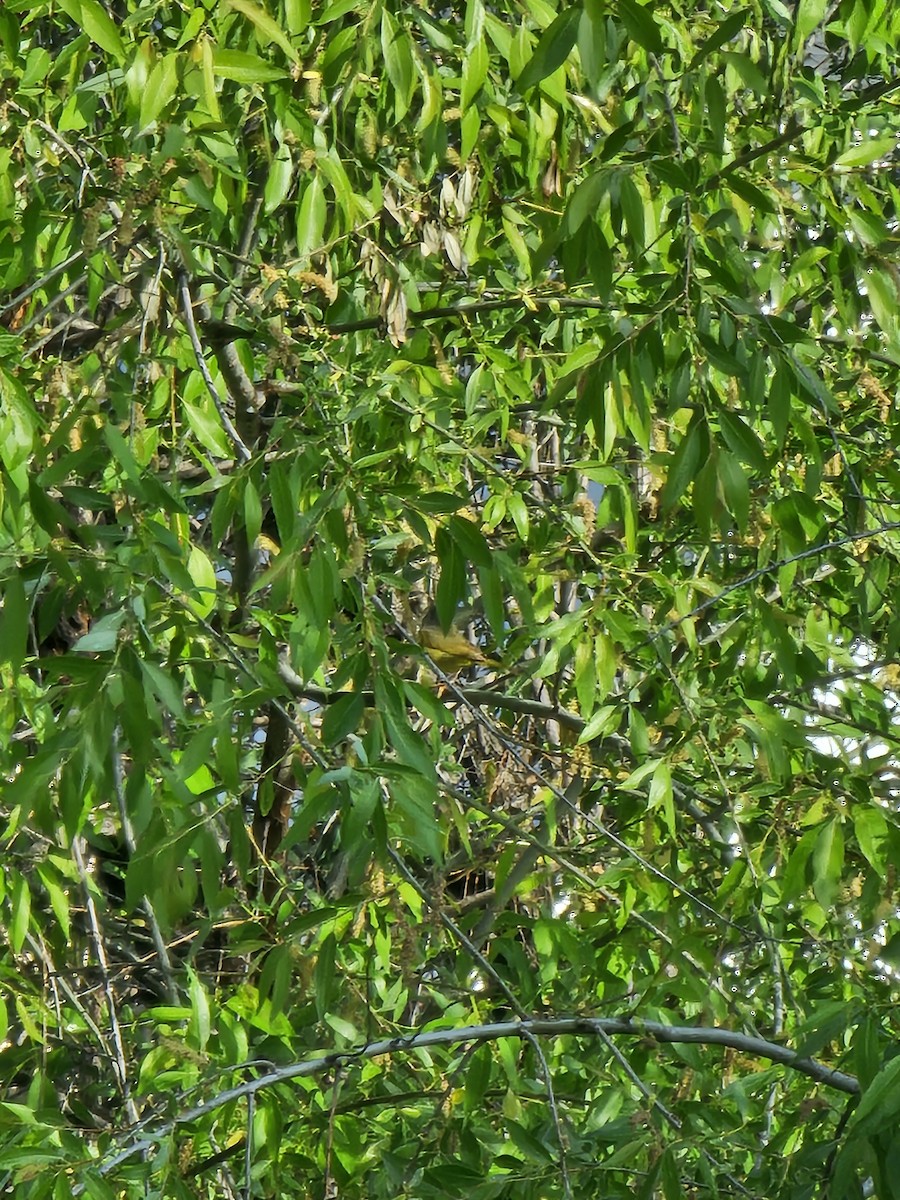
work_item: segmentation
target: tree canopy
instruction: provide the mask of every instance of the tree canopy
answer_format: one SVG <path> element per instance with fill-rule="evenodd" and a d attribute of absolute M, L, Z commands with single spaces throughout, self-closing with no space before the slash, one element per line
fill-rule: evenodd
<path fill-rule="evenodd" d="M 10 0 L 0 11 L 0 923 L 0 1190 L 13 1197 L 574 1198 L 900 1196 L 898 816 L 900 303 L 899 10 L 885 0 L 585 1 L 267 0 Z"/>

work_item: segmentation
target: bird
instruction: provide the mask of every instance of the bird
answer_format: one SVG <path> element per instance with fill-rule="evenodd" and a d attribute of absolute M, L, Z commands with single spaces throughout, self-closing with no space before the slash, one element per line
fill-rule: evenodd
<path fill-rule="evenodd" d="M 486 655 L 482 649 L 453 627 L 446 631 L 440 625 L 434 613 L 428 613 L 420 628 L 418 636 L 420 644 L 437 667 L 447 673 L 457 673 L 473 666 L 479 666 L 495 669 L 501 665 L 497 660 Z"/>

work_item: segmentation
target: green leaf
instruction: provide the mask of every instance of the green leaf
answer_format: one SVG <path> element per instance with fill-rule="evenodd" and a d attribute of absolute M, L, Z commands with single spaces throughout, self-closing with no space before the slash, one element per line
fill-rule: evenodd
<path fill-rule="evenodd" d="M 22 950 L 29 927 L 31 910 L 31 895 L 29 886 L 25 878 L 21 877 L 16 880 L 12 890 L 12 914 L 9 935 L 10 945 L 14 954 L 19 954 Z"/>
<path fill-rule="evenodd" d="M 118 642 L 119 631 L 128 617 L 128 611 L 124 608 L 106 615 L 91 623 L 91 629 L 76 641 L 72 648 L 75 653 L 103 653 L 115 649 Z"/>
<path fill-rule="evenodd" d="M 655 767 L 651 779 L 649 794 L 649 808 L 653 810 L 662 807 L 666 826 L 671 837 L 676 837 L 676 831 L 674 802 L 671 772 L 666 760 L 661 760 Z"/>
<path fill-rule="evenodd" d="M 721 483 L 724 500 L 739 529 L 744 530 L 748 525 L 750 505 L 750 486 L 746 473 L 739 463 L 737 456 L 724 452 L 717 456 L 716 463 L 719 479 Z"/>
<path fill-rule="evenodd" d="M 191 1032 L 195 1041 L 197 1048 L 201 1053 L 205 1051 L 211 1032 L 211 1019 L 209 1001 L 204 986 L 194 971 L 189 971 L 189 985 L 188 992 L 191 1004 Z"/>
<path fill-rule="evenodd" d="M 216 604 L 218 586 L 214 566 L 205 551 L 196 545 L 190 547 L 187 565 L 187 570 L 195 587 L 188 597 L 188 603 L 191 609 L 202 618 L 209 616 Z"/>
<path fill-rule="evenodd" d="M 660 1160 L 660 1176 L 665 1200 L 684 1200 L 685 1192 L 683 1188 L 679 1163 L 671 1147 L 667 1147 Z"/>
<path fill-rule="evenodd" d="M 644 199 L 630 175 L 626 174 L 619 177 L 619 191 L 620 201 L 628 232 L 635 250 L 639 254 L 643 252 L 645 239 Z"/>
<path fill-rule="evenodd" d="M 854 807 L 853 814 L 854 831 L 860 849 L 867 860 L 882 878 L 886 877 L 889 861 L 889 828 L 882 810 L 874 804 Z"/>
<path fill-rule="evenodd" d="M 0 609 L 0 662 L 9 663 L 14 677 L 18 674 L 26 654 L 30 630 L 30 613 L 25 591 L 20 574 L 16 571 L 2 584 L 2 609 Z"/>
<path fill-rule="evenodd" d="M 513 492 L 507 498 L 507 510 L 519 536 L 523 542 L 527 542 L 529 534 L 530 520 L 527 506 L 524 497 L 518 492 Z"/>
<path fill-rule="evenodd" d="M 703 457 L 706 438 L 706 430 L 700 418 L 695 415 L 685 435 L 672 458 L 662 495 L 663 506 L 667 509 L 673 508 L 697 474 Z"/>
<path fill-rule="evenodd" d="M 37 428 L 36 414 L 33 405 L 21 383 L 1 365 L 0 368 L 0 458 L 8 471 L 13 472 L 25 462 L 32 449 Z"/>
<path fill-rule="evenodd" d="M 580 639 L 575 646 L 574 680 L 580 713 L 587 719 L 594 710 L 598 697 L 597 671 L 593 643 L 587 639 Z"/>
<path fill-rule="evenodd" d="M 465 1074 L 464 1087 L 465 1092 L 464 1103 L 467 1112 L 476 1112 L 480 1110 L 491 1079 L 493 1062 L 488 1046 L 482 1046 L 476 1049 L 469 1062 L 468 1068 Z"/>
<path fill-rule="evenodd" d="M 751 14 L 749 9 L 740 9 L 719 23 L 714 33 L 704 40 L 692 58 L 688 66 L 688 70 L 692 71 L 712 53 L 720 47 L 733 39 L 745 25 Z"/>
<path fill-rule="evenodd" d="M 491 568 L 493 562 L 491 552 L 486 540 L 477 525 L 467 518 L 454 515 L 449 518 L 447 526 L 447 532 L 457 545 L 465 558 L 470 563 L 478 567 Z"/>
<path fill-rule="evenodd" d="M 394 112 L 397 120 L 402 120 L 409 108 L 412 91 L 415 81 L 415 71 L 410 40 L 406 32 L 398 26 L 389 9 L 382 10 L 381 29 L 382 51 L 388 76 L 393 86 L 395 94 Z"/>
<path fill-rule="evenodd" d="M 835 161 L 834 167 L 850 169 L 865 166 L 879 159 L 891 157 L 896 148 L 896 139 L 892 136 L 875 138 L 867 138 L 858 144 L 853 145 L 843 152 Z"/>
<path fill-rule="evenodd" d="M 178 682 L 153 662 L 141 659 L 140 664 L 141 671 L 145 675 L 151 690 L 156 697 L 163 702 L 169 712 L 178 717 L 185 715 L 181 689 Z"/>
<path fill-rule="evenodd" d="M 139 122 L 140 130 L 145 131 L 156 121 L 176 95 L 178 88 L 178 68 L 180 55 L 171 53 L 158 60 L 150 74 L 142 94 Z"/>
<path fill-rule="evenodd" d="M 639 4 L 634 0 L 617 0 L 618 13 L 630 37 L 644 49 L 656 55 L 662 54 L 664 48 L 659 28 L 648 7 Z"/>
<path fill-rule="evenodd" d="M 583 11 L 581 4 L 573 4 L 564 7 L 548 28 L 544 31 L 534 52 L 515 82 L 518 90 L 523 93 L 535 86 L 565 63 L 577 39 Z"/>
<path fill-rule="evenodd" d="M 459 496 L 454 493 L 435 491 L 429 491 L 416 496 L 411 502 L 418 511 L 431 514 L 454 513 L 465 506 L 465 501 Z"/>
<path fill-rule="evenodd" d="M 99 0 L 77 0 L 77 3 L 70 4 L 66 10 L 80 8 L 80 22 L 90 39 L 120 62 L 126 58 L 127 53 L 118 29 Z"/>
<path fill-rule="evenodd" d="M 297 224 L 297 245 L 298 257 L 305 258 L 314 250 L 320 247 L 324 240 L 324 231 L 327 212 L 322 179 L 316 172 L 305 188 L 299 209 Z"/>
<path fill-rule="evenodd" d="M 818 831 L 812 856 L 813 872 L 813 891 L 820 905 L 827 911 L 831 906 L 840 886 L 841 873 L 844 861 L 844 845 L 842 829 L 838 818 L 832 818 Z"/>
<path fill-rule="evenodd" d="M 375 683 L 376 705 L 385 723 L 390 741 L 397 755 L 399 762 L 411 768 L 432 785 L 436 776 L 435 765 L 420 735 L 411 728 L 405 705 L 395 686 L 382 676 L 377 676 Z"/>
<path fill-rule="evenodd" d="M 264 209 L 267 214 L 271 214 L 284 203 L 291 189 L 294 169 L 290 149 L 287 143 L 282 143 L 277 150 L 269 170 L 264 192 Z"/>
<path fill-rule="evenodd" d="M 335 971 L 336 949 L 336 940 L 333 933 L 329 933 L 324 939 L 319 948 L 314 974 L 315 984 L 315 1003 L 317 1016 L 321 1022 L 328 1015 L 336 992 L 337 978 Z"/>
<path fill-rule="evenodd" d="M 440 567 L 440 575 L 435 594 L 435 605 L 440 623 L 445 632 L 450 629 L 456 614 L 459 603 L 465 598 L 466 582 L 466 568 L 465 559 L 456 540 L 452 538 L 447 530 L 440 528 L 436 536 L 435 549 Z"/>
<path fill-rule="evenodd" d="M 796 29 L 799 42 L 803 42 L 810 36 L 823 20 L 827 7 L 827 0 L 799 0 L 796 18 Z"/>
<path fill-rule="evenodd" d="M 562 236 L 570 236 L 577 232 L 588 216 L 595 214 L 614 177 L 610 170 L 604 168 L 593 173 L 577 186 L 567 206 L 562 228 Z"/>
<path fill-rule="evenodd" d="M 883 1067 L 863 1093 L 860 1103 L 851 1116 L 846 1132 L 847 1138 L 855 1138 L 864 1134 L 868 1136 L 896 1126 L 895 1116 L 900 1110 L 900 1057 L 895 1057 Z"/>
<path fill-rule="evenodd" d="M 429 859 L 439 864 L 444 856 L 443 839 L 440 824 L 435 813 L 436 791 L 431 782 L 414 772 L 393 772 L 388 777 L 388 786 L 393 803 L 390 824 L 392 833 L 396 833 L 424 859 Z"/>
<path fill-rule="evenodd" d="M 203 447 L 215 455 L 223 459 L 229 458 L 233 452 L 233 448 L 211 403 L 204 405 L 195 405 L 182 396 L 181 404 L 191 429 Z"/>
<path fill-rule="evenodd" d="M 725 409 L 721 409 L 718 414 L 718 420 L 723 437 L 730 450 L 742 461 L 755 470 L 764 473 L 768 471 L 768 461 L 763 447 L 756 434 L 740 416 Z"/>
<path fill-rule="evenodd" d="M 896 282 L 890 273 L 873 266 L 868 272 L 866 280 L 870 305 L 873 313 L 881 329 L 889 335 L 900 328 L 898 320 L 898 295 Z"/>
<path fill-rule="evenodd" d="M 299 61 L 298 53 L 288 37 L 274 19 L 267 14 L 264 9 L 248 0 L 227 0 L 228 5 L 246 17 L 251 21 L 266 42 L 273 42 L 278 45 L 291 60 L 295 62 Z"/>
<path fill-rule="evenodd" d="M 322 724 L 322 737 L 325 745 L 334 746 L 346 739 L 348 735 L 356 731 L 359 727 L 365 711 L 365 703 L 363 695 L 359 693 L 349 693 L 328 706 Z"/>
<path fill-rule="evenodd" d="M 613 732 L 618 726 L 620 719 L 620 712 L 614 705 L 606 705 L 594 712 L 579 735 L 578 740 L 579 745 L 589 743 L 606 734 Z"/>
<path fill-rule="evenodd" d="M 462 84 L 460 94 L 460 107 L 464 113 L 471 107 L 487 78 L 489 59 L 487 46 L 484 40 L 478 40 L 467 49 L 462 66 Z"/>
<path fill-rule="evenodd" d="M 277 81 L 287 78 L 287 72 L 268 63 L 260 57 L 245 52 L 216 48 L 213 57 L 212 69 L 214 74 L 239 83 L 254 84 Z"/>

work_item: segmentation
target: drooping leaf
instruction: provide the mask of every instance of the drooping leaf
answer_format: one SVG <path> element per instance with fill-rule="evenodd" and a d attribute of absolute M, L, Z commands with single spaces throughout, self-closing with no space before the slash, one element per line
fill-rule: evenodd
<path fill-rule="evenodd" d="M 582 8 L 578 3 L 564 7 L 557 17 L 542 34 L 533 54 L 516 80 L 517 88 L 523 92 L 535 86 L 565 63 L 576 41 L 582 16 Z"/>

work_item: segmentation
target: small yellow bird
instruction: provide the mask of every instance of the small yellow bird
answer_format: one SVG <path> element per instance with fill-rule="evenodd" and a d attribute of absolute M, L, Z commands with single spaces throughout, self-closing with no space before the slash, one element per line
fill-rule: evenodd
<path fill-rule="evenodd" d="M 461 633 L 452 628 L 445 633 L 434 618 L 428 617 L 420 628 L 419 639 L 422 646 L 437 667 L 448 674 L 462 671 L 473 666 L 482 666 L 496 669 L 501 665 L 498 661 L 487 656 L 480 647 L 473 643 Z"/>

